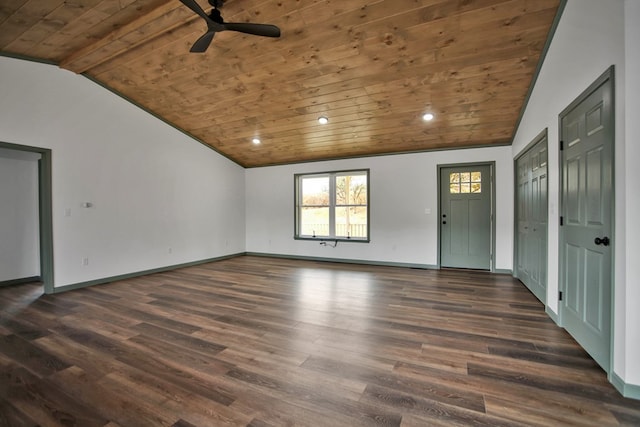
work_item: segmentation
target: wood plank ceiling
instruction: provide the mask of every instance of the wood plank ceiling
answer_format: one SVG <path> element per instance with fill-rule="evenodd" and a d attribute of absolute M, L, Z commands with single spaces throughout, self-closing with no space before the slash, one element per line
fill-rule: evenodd
<path fill-rule="evenodd" d="M 227 0 L 220 11 L 227 22 L 273 23 L 283 30 L 279 40 L 226 31 L 218 34 L 205 54 L 188 53 L 192 43 L 206 31 L 205 22 L 177 0 L 3 0 L 0 4 L 0 52 L 53 62 L 61 67 L 88 76 L 133 101 L 245 167 L 358 156 L 509 143 L 560 0 Z M 436 118 L 428 123 L 421 119 L 424 112 L 432 112 Z M 316 119 L 324 114 L 330 122 L 321 126 Z M 196 0 L 208 12 L 210 7 L 205 0 Z M 257 146 L 251 142 L 256 136 L 263 142 Z"/>

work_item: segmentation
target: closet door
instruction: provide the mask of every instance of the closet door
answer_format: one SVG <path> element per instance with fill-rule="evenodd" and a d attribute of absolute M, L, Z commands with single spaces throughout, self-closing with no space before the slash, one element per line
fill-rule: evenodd
<path fill-rule="evenodd" d="M 516 160 L 517 175 L 516 208 L 518 228 L 516 250 L 516 275 L 542 302 L 546 304 L 547 268 L 547 237 L 548 205 L 547 189 L 548 189 L 547 143 L 546 132 L 531 148 Z"/>
<path fill-rule="evenodd" d="M 517 277 L 524 283 L 530 282 L 530 276 L 528 259 L 527 255 L 528 249 L 529 216 L 530 182 L 529 173 L 531 169 L 529 152 L 517 159 L 516 166 L 517 180 L 516 203 L 517 225 L 518 229 L 517 233 L 516 258 L 517 267 L 516 272 Z"/>

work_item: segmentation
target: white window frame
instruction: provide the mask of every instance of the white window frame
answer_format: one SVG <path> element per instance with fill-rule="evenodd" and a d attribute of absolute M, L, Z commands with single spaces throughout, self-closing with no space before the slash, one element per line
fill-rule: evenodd
<path fill-rule="evenodd" d="M 294 206 L 295 210 L 294 239 L 299 240 L 305 240 L 357 242 L 362 242 L 366 243 L 370 242 L 370 214 L 371 210 L 370 195 L 370 169 L 356 169 L 354 170 L 349 170 L 325 172 L 297 174 L 294 175 Z M 351 175 L 366 175 L 366 183 L 367 203 L 364 205 L 338 205 L 338 207 L 343 206 L 361 206 L 366 207 L 367 211 L 366 237 L 337 236 L 335 215 L 336 205 L 336 178 L 340 176 L 348 176 Z M 301 210 L 304 206 L 301 204 L 302 196 L 302 187 L 301 183 L 304 178 L 320 178 L 322 177 L 329 177 L 329 235 L 304 235 L 300 233 L 301 227 Z"/>

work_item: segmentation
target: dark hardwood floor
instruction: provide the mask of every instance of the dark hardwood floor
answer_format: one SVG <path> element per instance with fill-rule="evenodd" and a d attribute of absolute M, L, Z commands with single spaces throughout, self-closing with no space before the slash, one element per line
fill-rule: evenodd
<path fill-rule="evenodd" d="M 295 426 L 397 426 L 640 425 L 640 402 L 622 398 L 608 382 L 604 373 L 572 339 L 548 318 L 542 305 L 517 281 L 508 276 L 456 271 L 436 271 L 299 261 L 245 256 L 222 261 L 59 294 L 43 296 L 40 285 L 24 285 L 0 289 L 0 425 L 17 426 Z"/>

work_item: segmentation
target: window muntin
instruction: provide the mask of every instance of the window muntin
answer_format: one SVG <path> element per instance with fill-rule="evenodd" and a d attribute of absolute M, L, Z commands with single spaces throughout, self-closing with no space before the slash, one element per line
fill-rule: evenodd
<path fill-rule="evenodd" d="M 368 170 L 333 172 L 319 174 L 295 175 L 296 193 L 296 238 L 327 238 L 331 239 L 369 241 Z"/>
<path fill-rule="evenodd" d="M 478 171 L 474 172 L 460 172 L 450 173 L 449 185 L 451 194 L 457 194 L 482 193 L 482 173 Z"/>

